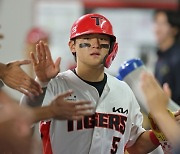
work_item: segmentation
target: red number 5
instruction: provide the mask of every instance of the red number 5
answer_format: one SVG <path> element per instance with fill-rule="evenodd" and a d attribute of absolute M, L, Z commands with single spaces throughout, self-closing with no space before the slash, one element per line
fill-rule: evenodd
<path fill-rule="evenodd" d="M 114 135 L 112 143 L 111 154 L 116 154 L 118 146 L 117 145 L 119 141 L 120 143 L 120 138 L 119 137 L 115 137 Z"/>

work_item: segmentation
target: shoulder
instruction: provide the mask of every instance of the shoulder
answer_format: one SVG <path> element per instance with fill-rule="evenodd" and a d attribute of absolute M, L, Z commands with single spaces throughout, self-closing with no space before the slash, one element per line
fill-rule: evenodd
<path fill-rule="evenodd" d="M 70 70 L 69 70 L 62 72 L 58 73 L 58 74 L 55 78 L 51 79 L 51 83 L 52 82 L 60 80 L 63 80 L 67 78 L 68 78 L 73 75 L 73 72 Z"/>
<path fill-rule="evenodd" d="M 73 72 L 70 70 L 69 70 L 62 72 L 58 73 L 58 75 L 50 80 L 49 85 L 48 83 L 49 87 L 51 84 L 51 86 L 54 85 L 58 85 L 60 83 L 66 82 L 67 79 L 73 75 Z"/>
<path fill-rule="evenodd" d="M 107 83 L 108 85 L 111 89 L 112 91 L 114 89 L 116 91 L 121 92 L 125 93 L 123 92 L 132 93 L 132 91 L 128 84 L 126 82 L 122 81 L 111 75 L 106 73 L 107 75 Z"/>
<path fill-rule="evenodd" d="M 107 73 L 106 72 L 107 78 L 107 82 L 112 85 L 115 86 L 121 86 L 129 88 L 127 87 L 129 87 L 127 83 L 121 80 L 120 80 L 113 76 Z"/>

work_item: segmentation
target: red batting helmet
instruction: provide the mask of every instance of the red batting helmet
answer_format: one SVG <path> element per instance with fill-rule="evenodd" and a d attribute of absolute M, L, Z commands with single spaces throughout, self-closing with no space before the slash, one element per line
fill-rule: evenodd
<path fill-rule="evenodd" d="M 96 33 L 109 35 L 115 42 L 116 38 L 115 35 L 114 37 L 112 26 L 109 20 L 103 16 L 99 14 L 87 14 L 81 17 L 77 20 L 76 20 L 71 29 L 70 39 L 72 39 L 79 36 L 86 34 L 92 34 Z"/>
<path fill-rule="evenodd" d="M 81 17 L 77 20 L 76 20 L 72 26 L 70 34 L 70 39 L 73 39 L 79 36 L 87 34 L 105 34 L 110 36 L 111 40 L 111 46 L 109 54 L 109 57 L 106 57 L 105 62 L 105 67 L 109 67 L 113 59 L 114 59 L 117 52 L 117 47 L 116 38 L 113 33 L 113 29 L 111 24 L 109 20 L 103 16 L 99 14 L 87 14 Z M 114 46 L 116 43 L 116 48 L 114 51 Z"/>

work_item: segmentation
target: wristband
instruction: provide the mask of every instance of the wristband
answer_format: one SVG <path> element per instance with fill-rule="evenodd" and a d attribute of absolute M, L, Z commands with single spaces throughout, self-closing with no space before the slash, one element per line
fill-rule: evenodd
<path fill-rule="evenodd" d="M 149 131 L 149 136 L 152 142 L 155 146 L 159 146 L 160 144 L 159 140 L 157 138 L 152 130 Z"/>

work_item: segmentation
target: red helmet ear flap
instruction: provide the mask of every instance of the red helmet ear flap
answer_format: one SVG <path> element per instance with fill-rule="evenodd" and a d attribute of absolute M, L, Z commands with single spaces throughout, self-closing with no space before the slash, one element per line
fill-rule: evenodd
<path fill-rule="evenodd" d="M 106 56 L 104 62 L 104 66 L 107 68 L 109 68 L 117 53 L 118 49 L 118 43 L 114 43 L 112 50 L 112 52 L 108 55 Z"/>

